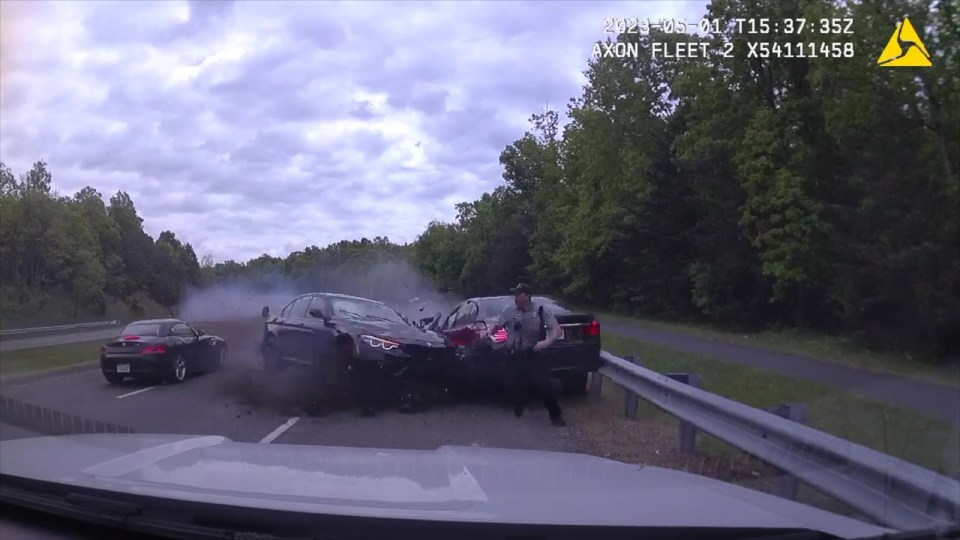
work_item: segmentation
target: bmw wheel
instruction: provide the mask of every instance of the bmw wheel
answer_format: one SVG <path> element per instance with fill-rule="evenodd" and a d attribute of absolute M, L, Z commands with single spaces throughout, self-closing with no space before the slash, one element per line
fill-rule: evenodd
<path fill-rule="evenodd" d="M 275 372 L 281 370 L 281 361 L 277 349 L 276 340 L 272 336 L 266 338 L 261 348 L 261 366 L 264 371 L 271 372 Z"/>

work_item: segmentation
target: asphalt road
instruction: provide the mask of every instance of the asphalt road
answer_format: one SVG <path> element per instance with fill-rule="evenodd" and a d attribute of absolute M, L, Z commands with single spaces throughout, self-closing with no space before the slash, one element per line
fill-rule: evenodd
<path fill-rule="evenodd" d="M 732 363 L 756 367 L 784 375 L 810 381 L 865 397 L 900 406 L 940 418 L 952 424 L 960 414 L 960 391 L 955 387 L 916 380 L 910 378 L 843 365 L 812 358 L 728 343 L 682 333 L 602 320 L 602 329 L 607 332 Z M 106 340 L 116 336 L 119 329 L 112 328 L 107 330 L 101 330 L 0 342 L 0 351 L 5 351 L 98 340 Z"/>
<path fill-rule="evenodd" d="M 122 328 L 121 326 L 115 326 L 105 330 L 88 331 L 66 334 L 45 336 L 41 337 L 18 339 L 11 339 L 0 341 L 0 351 L 9 351 L 52 346 L 91 341 L 108 340 L 119 335 Z"/>
<path fill-rule="evenodd" d="M 37 427 L 47 420 L 52 411 L 149 433 L 221 435 L 237 441 L 269 443 L 316 444 L 343 446 L 432 449 L 442 445 L 458 445 L 575 451 L 575 443 L 568 429 L 551 426 L 545 412 L 539 406 L 520 419 L 496 404 L 482 401 L 438 406 L 427 412 L 408 414 L 387 410 L 372 418 L 359 417 L 354 409 L 332 409 L 320 416 L 307 415 L 288 402 L 288 397 L 300 395 L 303 389 L 296 386 L 302 378 L 292 371 L 286 380 L 270 379 L 260 371 L 234 364 L 221 371 L 192 378 L 181 384 L 148 386 L 132 384 L 114 386 L 107 384 L 95 365 L 47 375 L 12 379 L 1 383 L 0 392 L 4 397 L 43 408 L 35 413 Z M 35 436 L 41 429 L 20 422 L 0 423 L 0 440 Z"/>
<path fill-rule="evenodd" d="M 726 362 L 756 367 L 784 375 L 817 383 L 843 391 L 910 409 L 942 419 L 949 423 L 956 422 L 960 413 L 960 389 L 890 374 L 852 367 L 807 357 L 722 342 L 681 333 L 609 321 L 601 321 L 603 331 L 658 345 L 717 359 Z"/>

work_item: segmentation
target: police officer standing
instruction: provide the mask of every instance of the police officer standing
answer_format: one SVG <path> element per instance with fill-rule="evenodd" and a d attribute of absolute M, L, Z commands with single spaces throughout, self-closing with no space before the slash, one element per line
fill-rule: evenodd
<path fill-rule="evenodd" d="M 549 372 L 539 352 L 549 346 L 560 337 L 562 331 L 555 317 L 546 306 L 540 306 L 532 301 L 532 292 L 528 285 L 520 283 L 510 291 L 514 294 L 514 305 L 506 308 L 502 314 L 499 323 L 489 331 L 493 334 L 503 328 L 507 331 L 506 387 L 517 417 L 522 416 L 525 409 L 528 394 L 532 392 L 538 394 L 548 411 L 553 425 L 558 426 L 566 425 L 549 377 Z"/>

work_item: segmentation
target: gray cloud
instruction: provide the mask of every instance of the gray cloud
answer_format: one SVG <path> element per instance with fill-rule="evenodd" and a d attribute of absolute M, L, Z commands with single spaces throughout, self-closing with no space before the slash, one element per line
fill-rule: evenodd
<path fill-rule="evenodd" d="M 548 104 L 562 112 L 568 99 L 578 95 L 593 42 L 603 39 L 603 17 L 701 17 L 705 1 L 671 2 L 238 2 L 198 0 L 189 2 L 99 3 L 2 3 L 3 41 L 0 93 L 0 159 L 20 173 L 38 159 L 48 160 L 57 188 L 66 195 L 91 184 L 108 198 L 120 189 L 131 193 L 151 235 L 167 229 L 219 260 L 243 260 L 265 253 L 280 255 L 310 245 L 383 234 L 397 241 L 413 241 L 431 219 L 453 219 L 455 202 L 476 198 L 501 183 L 498 157 L 503 148 L 528 130 L 527 118 Z"/>

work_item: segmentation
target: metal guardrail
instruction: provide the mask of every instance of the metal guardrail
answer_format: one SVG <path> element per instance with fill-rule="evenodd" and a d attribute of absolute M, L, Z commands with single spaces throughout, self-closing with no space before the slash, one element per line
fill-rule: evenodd
<path fill-rule="evenodd" d="M 952 478 L 784 418 L 708 392 L 645 368 L 604 351 L 600 354 L 605 363 L 598 372 L 641 398 L 720 439 L 865 513 L 884 525 L 901 530 L 915 530 L 957 524 L 960 520 L 960 482 Z"/>
<path fill-rule="evenodd" d="M 54 326 L 28 328 L 5 330 L 0 331 L 0 336 L 28 334 L 56 331 L 113 326 L 120 325 L 118 320 L 107 321 Z"/>
<path fill-rule="evenodd" d="M 38 406 L 5 396 L 0 395 L 0 420 L 40 434 L 53 435 L 87 434 L 96 433 L 136 433 L 132 429 L 106 422 L 97 421 L 61 412 L 57 410 Z"/>

